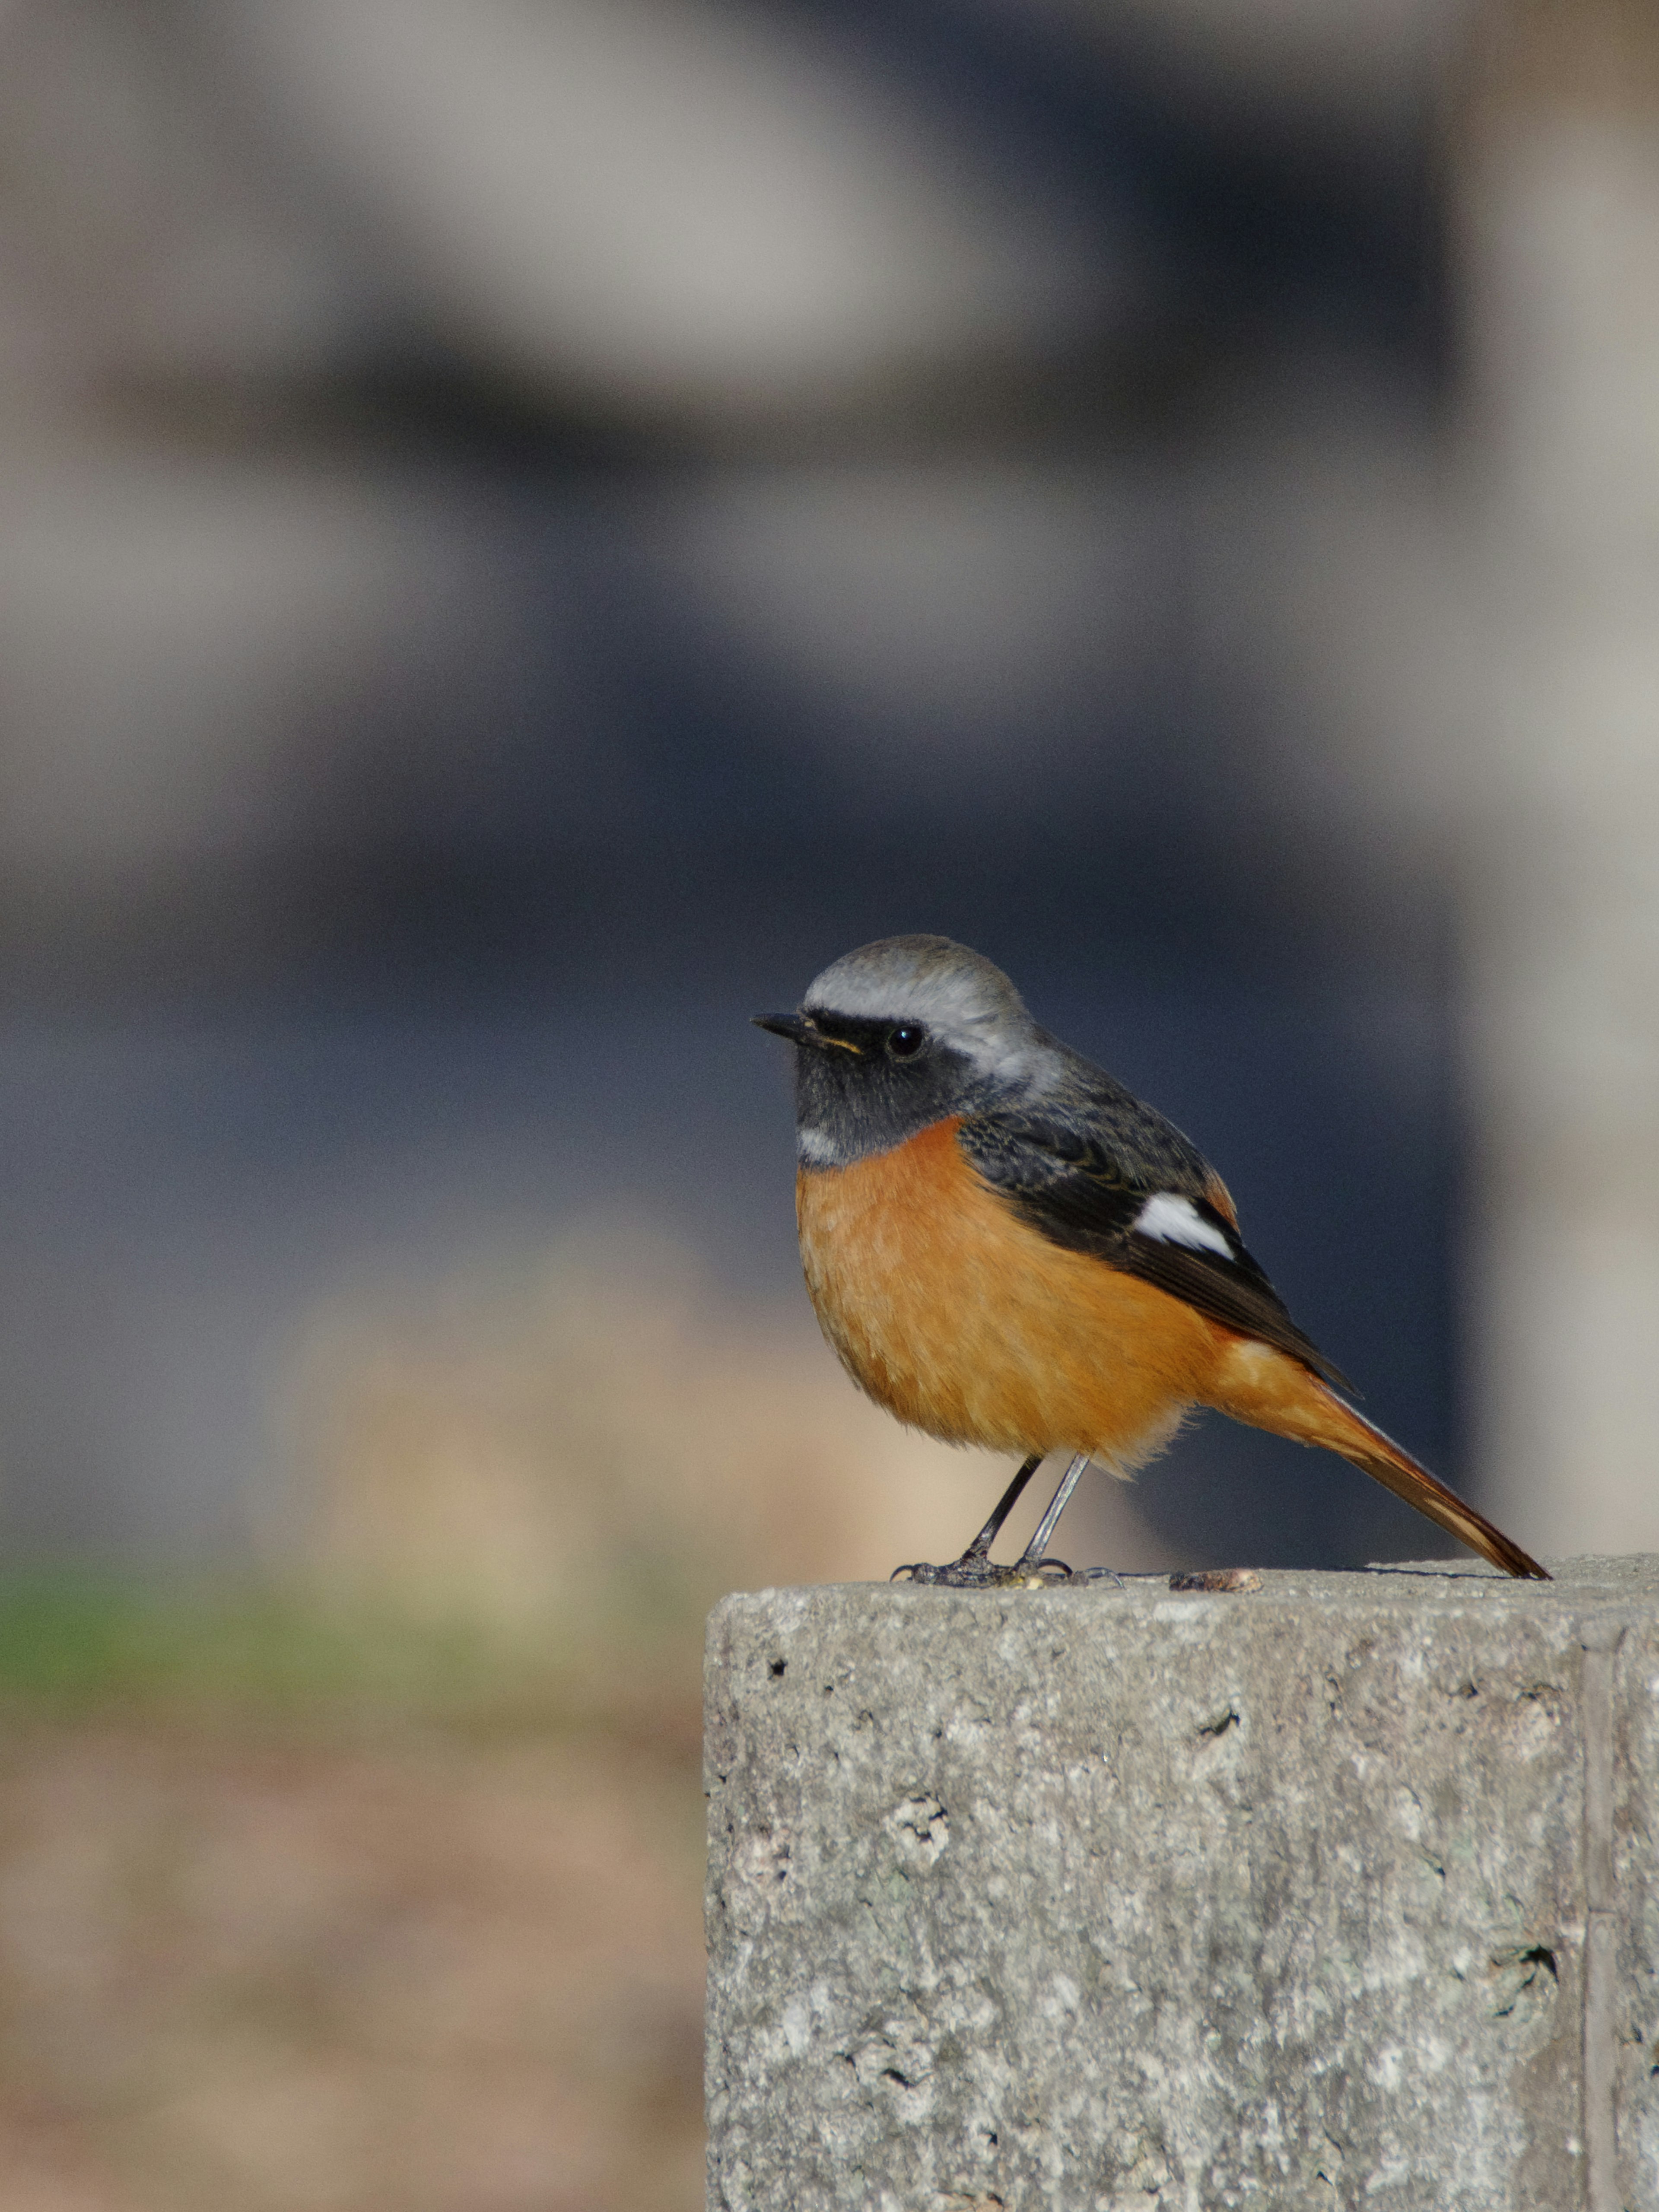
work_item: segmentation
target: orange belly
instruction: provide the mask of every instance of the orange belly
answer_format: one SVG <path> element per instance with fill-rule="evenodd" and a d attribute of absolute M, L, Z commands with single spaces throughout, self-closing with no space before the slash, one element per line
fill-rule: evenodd
<path fill-rule="evenodd" d="M 902 1421 L 945 1440 L 1016 1452 L 1085 1451 L 1124 1471 L 1168 1440 L 1186 1408 L 1204 1396 L 1218 1353 L 1232 1339 L 1181 1302 L 1087 1255 L 1061 1249 L 1024 1223 L 975 1176 L 956 1142 L 957 1120 L 937 1123 L 902 1146 L 844 1169 L 799 1171 L 796 1198 L 803 1267 L 823 1332 L 857 1383 Z"/>

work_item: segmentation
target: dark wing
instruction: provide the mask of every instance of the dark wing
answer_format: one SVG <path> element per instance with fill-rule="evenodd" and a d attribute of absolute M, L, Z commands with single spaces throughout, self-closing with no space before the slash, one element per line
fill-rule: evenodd
<path fill-rule="evenodd" d="M 1199 1154 L 1168 1124 L 1137 1105 L 1146 1121 L 1121 1148 L 1060 1117 L 1015 1110 L 983 1114 L 963 1121 L 957 1139 L 974 1170 L 1030 1224 L 1064 1249 L 1083 1252 L 1164 1291 L 1227 1328 L 1282 1350 L 1340 1389 L 1352 1388 L 1295 1323 L 1266 1275 L 1207 1193 L 1220 1188 Z"/>

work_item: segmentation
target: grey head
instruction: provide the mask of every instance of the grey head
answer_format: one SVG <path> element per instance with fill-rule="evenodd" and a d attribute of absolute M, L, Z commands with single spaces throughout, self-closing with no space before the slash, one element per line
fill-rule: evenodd
<path fill-rule="evenodd" d="M 893 1148 L 934 1122 L 1030 1096 L 1054 1077 L 1062 1050 L 1035 1024 L 1009 979 L 988 959 L 940 935 L 904 935 L 864 945 L 836 960 L 811 981 L 795 1014 L 759 1018 L 761 1025 L 795 1043 L 798 1152 L 803 1166 L 833 1169 Z"/>

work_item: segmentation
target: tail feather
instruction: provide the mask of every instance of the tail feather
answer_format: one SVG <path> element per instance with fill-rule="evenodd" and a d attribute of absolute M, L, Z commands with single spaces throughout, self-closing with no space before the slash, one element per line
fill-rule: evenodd
<path fill-rule="evenodd" d="M 1226 1365 L 1224 1385 L 1209 1401 L 1234 1418 L 1296 1441 L 1334 1450 L 1504 1571 L 1517 1578 L 1550 1579 L 1548 1571 L 1301 1364 L 1264 1345 L 1237 1340 Z"/>
<path fill-rule="evenodd" d="M 1551 1579 L 1547 1570 L 1344 1401 L 1330 1392 L 1332 1401 L 1352 1425 L 1352 1433 L 1333 1447 L 1404 1500 L 1510 1576 L 1519 1578 Z"/>

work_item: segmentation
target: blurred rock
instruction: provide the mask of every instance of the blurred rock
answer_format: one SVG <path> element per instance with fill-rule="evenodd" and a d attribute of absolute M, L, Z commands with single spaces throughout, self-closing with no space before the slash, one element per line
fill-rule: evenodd
<path fill-rule="evenodd" d="M 386 345 L 390 306 L 288 163 L 263 154 L 183 29 L 184 15 L 149 0 L 15 0 L 0 14 L 0 114 L 8 152 L 0 191 L 0 436 L 19 405 L 46 410 L 58 418 L 111 389 L 159 386 L 192 393 L 286 385 L 352 373 Z"/>

